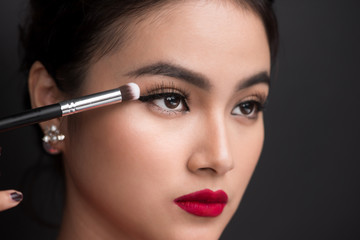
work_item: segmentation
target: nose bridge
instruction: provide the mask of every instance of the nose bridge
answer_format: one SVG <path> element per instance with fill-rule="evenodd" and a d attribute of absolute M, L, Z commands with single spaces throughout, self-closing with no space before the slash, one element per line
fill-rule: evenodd
<path fill-rule="evenodd" d="M 234 163 L 232 158 L 230 145 L 229 140 L 229 132 L 228 127 L 226 124 L 226 120 L 224 115 L 217 114 L 213 114 L 206 120 L 206 132 L 205 136 L 206 142 L 204 149 L 206 157 L 209 167 L 219 174 L 223 174 L 230 170 L 234 167 Z"/>

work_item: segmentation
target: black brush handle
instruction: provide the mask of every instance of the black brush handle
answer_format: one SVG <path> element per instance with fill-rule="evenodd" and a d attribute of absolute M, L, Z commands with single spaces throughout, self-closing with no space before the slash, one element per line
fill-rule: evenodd
<path fill-rule="evenodd" d="M 0 132 L 3 132 L 17 128 L 26 126 L 40 122 L 48 120 L 59 117 L 63 116 L 62 115 L 61 105 L 59 103 L 51 105 L 33 109 L 17 114 L 16 114 L 6 117 L 0 119 Z"/>

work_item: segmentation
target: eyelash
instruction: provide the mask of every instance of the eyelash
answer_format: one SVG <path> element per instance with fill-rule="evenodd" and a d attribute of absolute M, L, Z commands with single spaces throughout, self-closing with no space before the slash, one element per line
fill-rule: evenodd
<path fill-rule="evenodd" d="M 147 89 L 147 92 L 145 96 L 142 96 L 138 99 L 143 102 L 151 103 L 159 109 L 164 113 L 169 114 L 177 114 L 191 111 L 188 105 L 189 99 L 189 94 L 187 90 L 181 89 L 177 87 L 173 84 L 168 84 L 162 83 L 157 85 L 150 89 Z M 235 106 L 231 112 L 232 115 L 237 116 L 244 117 L 250 119 L 257 119 L 258 113 L 264 110 L 266 103 L 266 96 L 261 93 L 256 93 L 251 96 L 247 97 L 247 99 L 242 101 Z M 172 98 L 172 100 L 176 99 L 182 101 L 179 103 L 184 109 L 179 110 L 171 109 L 167 106 L 170 109 L 166 109 L 153 102 L 157 100 L 161 100 L 162 98 L 164 102 L 166 98 Z M 241 112 L 250 106 L 250 112 L 246 113 Z M 239 109 L 239 114 L 235 113 L 235 109 Z M 177 108 L 179 105 L 176 105 Z"/>

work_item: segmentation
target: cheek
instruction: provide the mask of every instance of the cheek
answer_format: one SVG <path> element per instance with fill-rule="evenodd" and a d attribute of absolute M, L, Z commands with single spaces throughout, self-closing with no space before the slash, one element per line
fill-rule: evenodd
<path fill-rule="evenodd" d="M 259 121 L 256 125 L 244 130 L 241 134 L 242 136 L 232 142 L 232 149 L 234 149 L 236 158 L 235 162 L 237 169 L 237 171 L 241 171 L 242 175 L 251 176 L 251 175 L 260 156 L 262 150 L 264 138 L 264 131 L 263 122 Z"/>
<path fill-rule="evenodd" d="M 135 103 L 128 105 L 124 104 L 119 107 L 105 110 L 99 109 L 82 115 L 76 122 L 79 128 L 68 144 L 68 150 L 65 157 L 70 174 L 75 184 L 81 184 L 81 190 L 90 195 L 98 194 L 93 189 L 101 189 L 121 201 L 127 195 L 138 195 L 141 200 L 144 194 L 154 197 L 154 191 L 163 192 L 168 192 L 171 187 L 179 184 L 179 178 L 184 172 L 186 158 L 184 149 L 188 149 L 190 145 L 188 139 L 192 135 L 182 131 L 182 127 L 177 127 L 178 124 L 167 120 L 166 124 L 158 118 L 148 116 L 147 112 L 140 108 L 134 107 Z"/>
<path fill-rule="evenodd" d="M 152 172 L 163 170 L 167 162 L 162 160 L 170 157 L 169 154 L 173 151 L 169 139 L 170 132 L 163 131 L 159 131 L 160 125 L 138 115 L 133 111 L 128 110 L 127 106 L 121 106 L 119 109 L 99 110 L 94 111 L 90 114 L 84 113 L 76 123 L 79 127 L 73 136 L 69 144 L 68 158 L 71 158 L 73 162 L 68 162 L 74 171 L 81 170 L 80 175 L 89 175 L 88 178 L 94 177 L 100 175 L 108 180 L 116 180 L 108 178 L 125 179 L 137 179 L 139 180 Z M 77 146 L 73 149 L 71 146 Z"/>
<path fill-rule="evenodd" d="M 233 200 L 235 201 L 233 206 L 236 208 L 244 193 L 253 173 L 260 156 L 262 150 L 264 138 L 264 128 L 262 119 L 258 119 L 260 120 L 253 126 L 240 130 L 238 134 L 234 134 L 231 143 L 231 148 L 233 151 L 234 168 L 233 171 L 229 172 L 229 179 L 231 179 L 228 186 L 232 186 L 232 191 L 235 195 Z"/>

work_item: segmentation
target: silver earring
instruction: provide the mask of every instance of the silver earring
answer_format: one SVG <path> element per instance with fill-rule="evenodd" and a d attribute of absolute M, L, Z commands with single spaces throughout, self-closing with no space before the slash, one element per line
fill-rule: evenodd
<path fill-rule="evenodd" d="M 55 144 L 59 142 L 59 141 L 63 141 L 65 139 L 65 135 L 61 134 L 57 127 L 55 125 L 51 125 L 50 127 L 45 130 L 45 134 L 43 138 L 42 137 L 43 142 L 43 146 L 47 153 L 48 152 L 50 154 L 55 155 L 60 153 L 60 150 L 52 146 Z"/>

